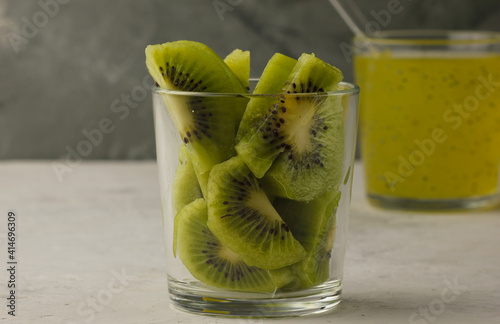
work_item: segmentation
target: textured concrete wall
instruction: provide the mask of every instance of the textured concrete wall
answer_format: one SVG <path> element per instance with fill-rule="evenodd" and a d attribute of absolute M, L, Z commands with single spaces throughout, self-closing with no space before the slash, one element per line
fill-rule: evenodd
<path fill-rule="evenodd" d="M 84 132 L 102 127 L 110 131 L 103 135 L 102 141 L 90 148 L 88 159 L 139 159 L 154 158 L 155 153 L 151 98 L 144 95 L 143 79 L 147 74 L 144 62 L 144 48 L 149 44 L 184 39 L 196 40 L 206 43 L 222 56 L 236 48 L 249 49 L 252 54 L 252 76 L 258 76 L 272 54 L 277 51 L 297 58 L 302 52 L 311 52 L 342 69 L 346 80 L 352 81 L 352 66 L 341 53 L 339 42 L 349 42 L 351 33 L 327 0 L 287 0 L 265 1 L 237 0 L 190 0 L 176 1 L 154 0 L 28 0 L 24 1 L 3 0 L 0 4 L 0 158 L 40 158 L 53 159 L 63 157 L 85 138 Z M 387 28 L 428 28 L 500 30 L 500 0 L 423 0 L 419 1 L 401 0 L 402 12 L 393 16 Z M 390 0 L 357 0 L 368 17 L 371 10 L 377 11 L 387 7 Z M 214 4 L 227 4 L 229 10 L 222 14 L 215 9 Z"/>

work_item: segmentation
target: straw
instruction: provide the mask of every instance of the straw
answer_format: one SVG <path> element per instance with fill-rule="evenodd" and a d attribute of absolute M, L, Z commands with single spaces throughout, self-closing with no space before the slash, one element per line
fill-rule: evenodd
<path fill-rule="evenodd" d="M 369 22 L 369 20 L 367 18 L 356 4 L 355 1 L 346 1 L 346 2 L 350 7 L 353 14 L 357 17 L 361 24 L 359 25 L 366 26 Z M 337 0 L 336 0 L 337 2 L 339 1 Z"/>
<path fill-rule="evenodd" d="M 362 30 L 354 21 L 352 17 L 350 16 L 342 5 L 339 0 L 329 0 L 334 7 L 340 15 L 341 17 L 351 30 L 356 36 L 366 37 L 365 33 Z M 360 18 L 366 22 L 369 22 L 352 0 L 347 0 L 348 4 L 349 2 L 352 10 L 354 9 L 356 15 Z"/>
<path fill-rule="evenodd" d="M 362 12 L 353 0 L 345 0 L 341 1 L 337 0 L 329 0 L 344 21 L 354 34 L 360 39 L 370 38 L 363 32 L 362 27 L 367 25 L 369 22 L 365 15 Z M 377 51 L 372 45 L 366 44 L 365 46 L 373 53 L 377 53 Z M 350 10 L 353 15 L 351 16 L 346 10 L 346 6 L 341 3 L 342 1 L 345 5 L 347 3 L 350 8 Z M 353 17 L 357 17 L 358 23 L 356 23 Z"/>

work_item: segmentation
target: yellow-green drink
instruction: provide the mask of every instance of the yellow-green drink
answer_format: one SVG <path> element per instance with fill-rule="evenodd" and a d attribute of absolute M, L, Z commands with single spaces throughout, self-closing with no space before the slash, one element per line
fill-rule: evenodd
<path fill-rule="evenodd" d="M 368 196 L 373 203 L 387 207 L 402 207 L 440 209 L 471 208 L 494 204 L 498 196 L 498 187 L 500 156 L 500 64 L 499 39 L 497 34 L 488 34 L 488 38 L 455 45 L 451 40 L 433 40 L 411 39 L 401 45 L 395 40 L 385 48 L 373 47 L 360 52 L 355 59 L 356 81 L 362 90 L 360 101 L 360 120 L 362 157 L 364 162 Z"/>

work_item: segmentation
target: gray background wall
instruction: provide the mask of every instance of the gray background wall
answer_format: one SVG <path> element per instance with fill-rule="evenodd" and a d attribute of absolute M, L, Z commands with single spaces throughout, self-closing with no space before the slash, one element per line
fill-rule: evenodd
<path fill-rule="evenodd" d="M 143 80 L 147 73 L 144 62 L 144 48 L 149 44 L 184 39 L 204 42 L 222 56 L 237 48 L 250 50 L 252 54 L 252 76 L 258 76 L 272 54 L 278 52 L 297 58 L 302 52 L 314 52 L 317 56 L 342 69 L 347 81 L 353 81 L 351 65 L 341 52 L 339 43 L 350 41 L 351 33 L 327 0 L 287 0 L 265 1 L 237 0 L 188 0 L 176 1 L 154 0 L 40 0 L 1 0 L 0 5 L 0 159 L 14 159 L 37 158 L 50 159 L 63 158 L 85 138 L 84 132 L 98 128 L 102 119 L 112 123 L 111 130 L 89 150 L 88 159 L 154 159 L 155 153 L 151 99 L 144 89 Z M 468 29 L 483 29 L 500 31 L 500 1 L 496 0 L 400 0 L 403 11 L 392 17 L 387 29 L 414 28 Z M 356 0 L 365 14 L 386 8 L 390 0 Z M 229 10 L 219 15 L 213 4 L 227 4 Z"/>

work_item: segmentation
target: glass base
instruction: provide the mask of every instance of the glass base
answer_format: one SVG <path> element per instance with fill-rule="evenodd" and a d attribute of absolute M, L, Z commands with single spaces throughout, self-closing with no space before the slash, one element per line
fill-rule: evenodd
<path fill-rule="evenodd" d="M 368 194 L 368 198 L 370 203 L 375 206 L 390 209 L 422 210 L 425 211 L 452 211 L 467 210 L 492 208 L 496 206 L 500 203 L 500 199 L 499 195 L 484 196 L 467 198 L 451 199 L 414 199 L 394 197 L 380 196 L 372 194 Z"/>
<path fill-rule="evenodd" d="M 341 300 L 341 283 L 338 279 L 312 288 L 291 293 L 266 294 L 234 292 L 212 288 L 207 288 L 197 283 L 180 282 L 169 278 L 169 292 L 171 303 L 175 308 L 190 313 L 224 317 L 265 318 L 276 318 L 301 316 L 325 313 L 334 310 Z"/>

